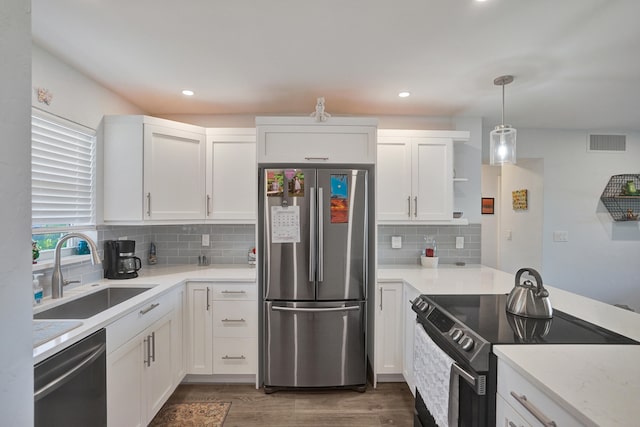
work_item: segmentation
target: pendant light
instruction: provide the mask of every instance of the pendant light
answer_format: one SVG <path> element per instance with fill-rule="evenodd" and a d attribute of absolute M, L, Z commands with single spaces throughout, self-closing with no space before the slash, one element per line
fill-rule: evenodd
<path fill-rule="evenodd" d="M 510 75 L 504 75 L 494 79 L 494 85 L 502 86 L 502 124 L 496 126 L 490 133 L 490 165 L 501 165 L 505 163 L 516 163 L 516 129 L 510 126 L 504 124 L 504 86 L 513 82 L 514 77 Z"/>

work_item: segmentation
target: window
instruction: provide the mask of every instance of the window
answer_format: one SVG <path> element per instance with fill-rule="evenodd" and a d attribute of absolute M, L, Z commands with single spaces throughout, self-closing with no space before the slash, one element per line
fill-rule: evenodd
<path fill-rule="evenodd" d="M 53 249 L 62 235 L 71 230 L 89 230 L 95 228 L 95 148 L 96 142 L 95 131 L 67 120 L 33 108 L 32 116 L 32 233 L 41 250 Z"/>

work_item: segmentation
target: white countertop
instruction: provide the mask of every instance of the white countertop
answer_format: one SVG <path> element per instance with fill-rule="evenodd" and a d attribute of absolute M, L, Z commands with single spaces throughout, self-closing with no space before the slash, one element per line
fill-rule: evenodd
<path fill-rule="evenodd" d="M 636 425 L 640 419 L 640 406 L 637 401 L 640 394 L 640 345 L 504 345 L 493 347 L 496 354 L 586 425 L 599 426 L 625 426 Z M 378 282 L 403 281 L 422 293 L 435 294 L 508 293 L 514 286 L 514 275 L 483 266 L 449 266 L 430 269 L 417 266 L 401 267 L 384 266 L 378 269 Z M 640 342 L 640 314 L 632 312 L 559 289 L 544 283 L 550 294 L 553 308 L 563 311 L 636 340 Z"/>
<path fill-rule="evenodd" d="M 640 362 L 640 345 L 590 345 L 587 350 L 584 345 L 545 345 L 523 346 L 494 346 L 494 351 L 499 358 L 505 361 L 535 386 L 557 402 L 585 426 L 616 426 L 627 427 L 639 424 L 640 417 Z"/>
<path fill-rule="evenodd" d="M 112 280 L 104 279 L 97 282 L 68 289 L 64 288 L 63 298 L 57 299 L 45 298 L 39 306 L 34 307 L 34 313 L 40 312 L 96 291 L 109 287 L 150 287 L 153 288 L 87 319 L 81 319 L 81 325 L 74 325 L 74 328 L 63 333 L 59 333 L 71 319 L 59 320 L 40 320 L 36 321 L 38 328 L 52 331 L 54 338 L 36 346 L 33 350 L 34 364 L 43 360 L 64 348 L 82 339 L 144 304 L 149 300 L 169 291 L 174 287 L 185 282 L 202 281 L 247 282 L 256 282 L 256 270 L 254 266 L 232 265 L 219 265 L 203 267 L 186 265 L 184 266 L 156 266 L 144 268 L 138 278 L 123 280 Z"/>

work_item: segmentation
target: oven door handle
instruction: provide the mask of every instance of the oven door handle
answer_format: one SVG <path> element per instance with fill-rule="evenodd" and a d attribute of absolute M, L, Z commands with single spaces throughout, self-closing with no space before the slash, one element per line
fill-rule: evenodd
<path fill-rule="evenodd" d="M 458 365 L 459 364 L 454 363 L 452 366 L 452 373 L 454 373 L 466 381 L 469 385 L 473 387 L 475 391 L 477 384 L 476 377 L 469 373 Z"/>

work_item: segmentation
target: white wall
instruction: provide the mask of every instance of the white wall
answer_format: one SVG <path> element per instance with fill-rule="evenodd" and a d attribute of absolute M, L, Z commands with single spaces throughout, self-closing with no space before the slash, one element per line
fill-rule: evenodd
<path fill-rule="evenodd" d="M 521 268 L 526 267 L 533 268 L 542 273 L 543 269 L 543 249 L 542 245 L 543 235 L 544 191 L 543 184 L 544 164 L 542 159 L 524 159 L 520 158 L 516 165 L 503 165 L 501 171 L 500 224 L 497 237 L 498 243 L 498 263 L 501 270 L 514 274 Z M 526 210 L 513 210 L 512 191 L 527 189 L 528 206 Z"/>
<path fill-rule="evenodd" d="M 60 60 L 39 46 L 34 44 L 32 58 L 32 84 L 31 97 L 33 106 L 65 118 L 93 129 L 97 129 L 104 115 L 113 114 L 145 114 L 142 110 L 85 75 Z M 45 88 L 53 95 L 52 102 L 48 105 L 38 102 L 35 88 Z"/>
<path fill-rule="evenodd" d="M 542 273 L 546 283 L 605 302 L 626 304 L 640 312 L 640 281 L 638 273 L 640 254 L 640 226 L 638 222 L 614 223 L 600 202 L 599 198 L 611 175 L 626 173 L 640 173 L 640 133 L 632 133 L 627 135 L 627 151 L 623 153 L 591 153 L 586 151 L 587 131 L 518 129 L 518 158 L 539 158 L 544 160 L 544 211 L 542 233 Z M 569 241 L 565 243 L 553 241 L 553 231 L 568 231 Z M 502 179 L 504 188 L 506 179 Z"/>
<path fill-rule="evenodd" d="M 31 27 L 30 0 L 3 0 L 0 25 L 0 133 L 2 154 L 0 158 L 0 245 L 0 309 L 2 313 L 0 325 L 0 339 L 2 343 L 0 354 L 0 424 L 10 426 L 33 426 L 32 292 L 31 283 L 30 226 L 30 99 Z"/>
<path fill-rule="evenodd" d="M 501 168 L 496 166 L 482 165 L 482 176 L 481 197 L 494 198 L 494 214 L 481 214 L 481 264 L 498 269 L 500 269 L 498 257 L 499 245 L 499 232 L 501 199 Z"/>

